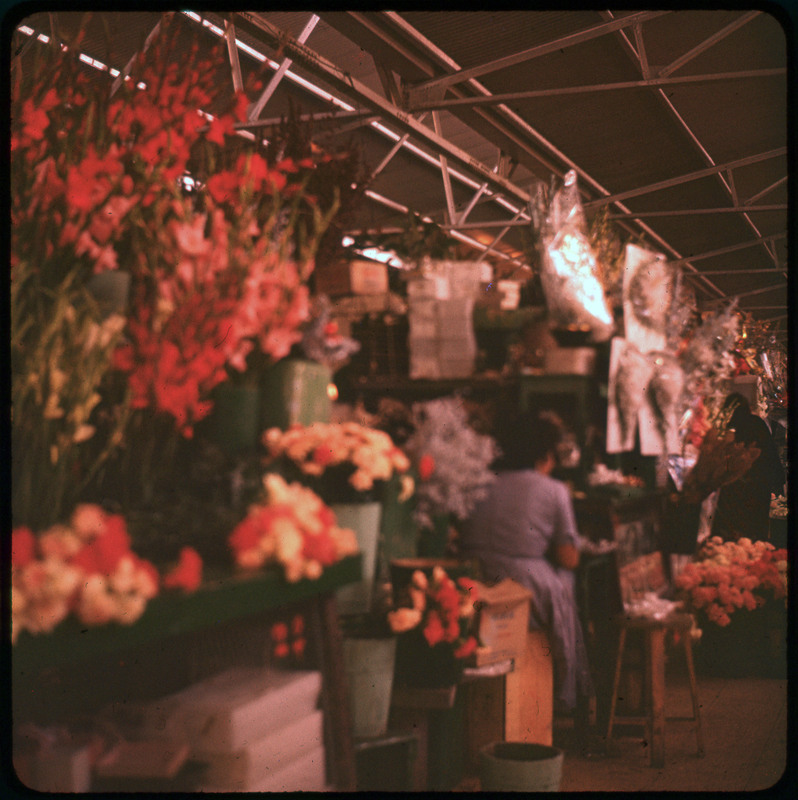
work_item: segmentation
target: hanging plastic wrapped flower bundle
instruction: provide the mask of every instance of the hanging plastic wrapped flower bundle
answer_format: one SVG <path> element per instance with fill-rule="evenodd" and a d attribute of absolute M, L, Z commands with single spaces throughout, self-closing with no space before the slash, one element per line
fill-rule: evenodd
<path fill-rule="evenodd" d="M 594 342 L 606 341 L 613 332 L 613 318 L 600 280 L 597 259 L 589 240 L 584 213 L 578 195 L 576 173 L 572 170 L 566 174 L 562 187 L 555 193 L 544 219 L 540 220 L 539 243 L 541 255 L 541 281 L 549 312 L 556 328 L 588 332 Z"/>

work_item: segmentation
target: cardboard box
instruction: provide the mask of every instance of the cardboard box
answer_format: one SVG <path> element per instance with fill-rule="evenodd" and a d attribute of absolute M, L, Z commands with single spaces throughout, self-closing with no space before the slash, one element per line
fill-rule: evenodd
<path fill-rule="evenodd" d="M 236 782 L 233 788 L 226 784 L 218 785 L 209 782 L 197 789 L 201 792 L 318 792 L 327 791 L 325 761 L 325 750 L 323 746 L 318 746 L 301 756 L 268 772 L 266 776 L 257 781 Z"/>
<path fill-rule="evenodd" d="M 574 347 L 568 348 L 554 347 L 547 350 L 544 357 L 544 371 L 548 374 L 563 374 L 592 375 L 595 369 L 596 351 L 591 347 Z"/>
<path fill-rule="evenodd" d="M 323 713 L 320 709 L 312 714 L 276 728 L 261 739 L 247 743 L 240 751 L 224 753 L 194 751 L 193 758 L 207 764 L 206 780 L 210 785 L 227 787 L 232 791 L 240 791 L 242 786 L 257 786 L 297 759 L 308 755 L 324 746 L 323 737 Z"/>
<path fill-rule="evenodd" d="M 506 579 L 493 586 L 489 586 L 476 582 L 479 601 L 478 634 L 483 647 L 477 651 L 474 660 L 475 666 L 482 666 L 511 658 L 519 660 L 525 652 L 529 619 L 529 601 L 534 594 L 511 579 Z"/>
<path fill-rule="evenodd" d="M 156 733 L 169 738 L 186 739 L 195 752 L 235 752 L 243 749 L 247 743 L 258 740 L 292 721 L 309 716 L 316 710 L 321 689 L 321 674 L 317 671 L 288 671 L 269 669 L 236 667 L 190 686 L 179 692 L 151 702 L 145 707 L 142 721 L 145 733 Z"/>
<path fill-rule="evenodd" d="M 388 269 L 386 264 L 380 262 L 363 260 L 352 260 L 335 262 L 322 269 L 316 269 L 315 274 L 315 289 L 317 293 L 331 296 L 352 295 L 377 295 L 389 292 Z"/>

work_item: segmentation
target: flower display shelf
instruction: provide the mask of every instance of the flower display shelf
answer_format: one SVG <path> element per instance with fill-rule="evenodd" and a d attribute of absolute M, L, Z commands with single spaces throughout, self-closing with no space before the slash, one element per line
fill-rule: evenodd
<path fill-rule="evenodd" d="M 277 571 L 263 570 L 250 575 L 206 574 L 201 587 L 190 595 L 162 594 L 151 600 L 142 616 L 131 626 L 111 624 L 94 628 L 83 625 L 75 618 L 66 619 L 52 633 L 33 635 L 23 632 L 12 650 L 15 669 L 35 670 L 56 665 L 67 665 L 89 660 L 99 655 L 129 649 L 149 642 L 219 625 L 247 616 L 308 600 L 332 592 L 342 586 L 360 580 L 360 554 L 346 558 L 326 568 L 319 578 L 314 580 L 303 579 L 295 583 L 288 583 Z"/>
<path fill-rule="evenodd" d="M 356 782 L 355 759 L 351 731 L 348 691 L 344 669 L 341 637 L 334 591 L 361 578 L 361 558 L 359 554 L 344 559 L 326 568 L 318 579 L 289 583 L 277 571 L 265 570 L 250 575 L 206 574 L 203 585 L 190 596 L 164 594 L 150 601 L 143 615 L 132 626 L 109 625 L 88 629 L 73 618 L 65 620 L 52 633 L 33 636 L 24 631 L 12 649 L 12 668 L 15 688 L 18 680 L 22 692 L 34 677 L 54 667 L 79 667 L 99 656 L 120 654 L 146 644 L 160 642 L 191 632 L 218 630 L 220 634 L 234 621 L 298 604 L 310 605 L 319 618 L 319 641 L 322 675 L 322 704 L 325 710 L 325 738 L 330 749 L 330 784 L 338 791 L 354 791 Z"/>

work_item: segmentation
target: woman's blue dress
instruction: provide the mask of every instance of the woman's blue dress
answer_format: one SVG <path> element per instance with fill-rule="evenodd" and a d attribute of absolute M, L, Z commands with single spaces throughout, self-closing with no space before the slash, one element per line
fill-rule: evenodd
<path fill-rule="evenodd" d="M 552 648 L 555 688 L 555 709 L 568 711 L 575 707 L 577 696 L 587 697 L 593 691 L 582 629 L 577 609 L 573 571 L 558 567 L 549 558 L 552 546 L 570 544 L 579 548 L 580 542 L 569 492 L 564 483 L 533 469 L 499 472 L 487 495 L 461 527 L 460 544 L 463 557 L 478 557 L 484 571 L 484 578 L 489 584 L 508 577 L 535 593 L 531 602 L 530 629 L 546 629 Z"/>

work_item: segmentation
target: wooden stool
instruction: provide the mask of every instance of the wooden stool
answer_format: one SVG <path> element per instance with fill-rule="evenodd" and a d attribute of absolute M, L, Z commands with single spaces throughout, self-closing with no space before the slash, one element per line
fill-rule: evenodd
<path fill-rule="evenodd" d="M 614 724 L 645 725 L 647 738 L 650 744 L 650 767 L 664 767 L 664 731 L 666 719 L 694 721 L 697 740 L 697 755 L 704 756 L 704 750 L 696 678 L 695 674 L 690 633 L 693 625 L 693 617 L 688 613 L 672 612 L 661 620 L 639 617 L 623 617 L 620 621 L 620 632 L 607 732 L 607 741 L 611 739 Z M 627 633 L 630 630 L 642 630 L 645 641 L 645 716 L 616 716 L 615 712 Z M 692 717 L 666 717 L 664 705 L 665 695 L 665 635 L 667 631 L 675 631 L 679 633 L 685 656 L 689 676 L 693 713 Z"/>

